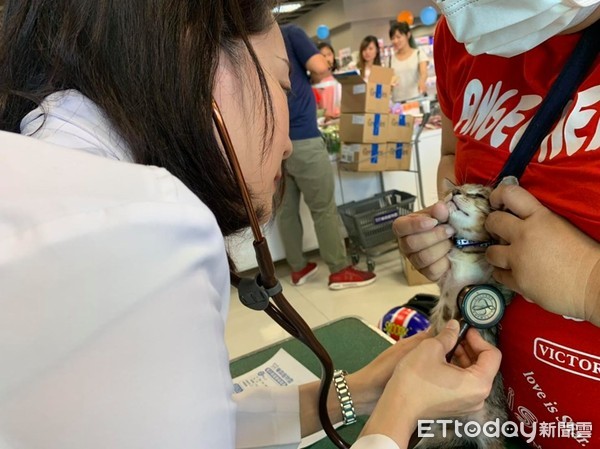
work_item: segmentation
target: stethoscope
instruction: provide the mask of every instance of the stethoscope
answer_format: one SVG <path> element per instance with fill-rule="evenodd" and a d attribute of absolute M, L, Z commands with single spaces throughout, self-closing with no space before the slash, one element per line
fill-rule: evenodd
<path fill-rule="evenodd" d="M 488 284 L 472 285 L 464 287 L 459 293 L 457 299 L 457 304 L 461 317 L 459 322 L 460 326 L 459 334 L 455 345 L 446 355 L 446 361 L 450 363 L 456 350 L 464 339 L 468 330 L 472 327 L 479 330 L 484 330 L 492 328 L 498 324 L 503 317 L 506 306 L 503 294 L 495 286 Z M 408 447 L 413 448 L 417 445 L 420 439 L 416 430 L 411 436 Z"/>
<path fill-rule="evenodd" d="M 459 293 L 457 299 L 457 303 L 461 317 L 459 322 L 460 326 L 459 334 L 456 342 L 452 349 L 446 354 L 446 361 L 450 363 L 456 350 L 464 339 L 468 331 L 471 327 L 481 330 L 489 329 L 497 325 L 504 315 L 506 305 L 503 294 L 495 286 L 487 284 L 480 285 L 472 285 L 464 287 Z M 419 443 L 420 438 L 416 429 L 411 436 L 409 441 L 408 448 L 414 448 Z"/>
<path fill-rule="evenodd" d="M 275 270 L 267 242 L 261 231 L 260 225 L 249 194 L 239 162 L 219 108 L 214 98 L 212 104 L 212 111 L 213 121 L 215 125 L 238 186 L 250 224 L 254 239 L 253 246 L 255 250 L 259 273 L 255 278 L 242 278 L 235 273 L 230 272 L 231 283 L 238 289 L 239 298 L 243 304 L 254 310 L 263 310 L 288 333 L 302 342 L 315 354 L 321 365 L 321 381 L 319 389 L 319 419 L 326 434 L 335 446 L 341 449 L 349 449 L 350 445 L 344 441 L 334 428 L 327 412 L 327 402 L 328 392 L 333 379 L 334 366 L 331 358 L 325 349 L 317 339 L 308 325 L 290 304 L 283 294 L 282 286 L 275 275 Z"/>
<path fill-rule="evenodd" d="M 319 419 L 326 434 L 333 444 L 341 449 L 349 449 L 350 445 L 340 436 L 333 426 L 327 411 L 327 397 L 333 378 L 334 367 L 330 356 L 304 320 L 289 303 L 283 294 L 283 289 L 275 274 L 275 269 L 267 242 L 262 233 L 259 222 L 250 197 L 239 162 L 216 100 L 212 99 L 212 112 L 213 120 L 240 191 L 254 238 L 253 246 L 255 250 L 259 273 L 253 278 L 242 278 L 234 272 L 230 272 L 231 283 L 238 289 L 239 298 L 244 305 L 254 310 L 263 310 L 288 333 L 302 342 L 316 355 L 322 367 L 319 391 Z M 458 340 L 455 347 L 446 355 L 448 362 L 470 327 L 485 329 L 491 328 L 499 322 L 504 312 L 505 305 L 503 297 L 498 289 L 490 285 L 468 286 L 459 293 L 458 304 L 463 317 Z"/>
<path fill-rule="evenodd" d="M 484 330 L 492 328 L 498 324 L 504 315 L 506 305 L 503 294 L 495 286 L 488 284 L 474 285 L 464 287 L 459 293 L 457 300 L 457 305 L 461 314 L 460 327 L 457 343 L 446 356 L 447 363 L 451 361 L 455 351 L 465 337 L 468 329 L 472 327 L 480 330 Z"/>

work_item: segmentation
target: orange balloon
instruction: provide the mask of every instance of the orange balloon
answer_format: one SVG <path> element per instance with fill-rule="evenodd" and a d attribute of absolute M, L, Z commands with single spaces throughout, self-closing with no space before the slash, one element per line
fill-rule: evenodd
<path fill-rule="evenodd" d="M 403 10 L 398 13 L 397 17 L 397 21 L 400 22 L 405 22 L 409 24 L 407 25 L 413 25 L 414 21 L 414 18 L 413 13 L 407 10 Z"/>

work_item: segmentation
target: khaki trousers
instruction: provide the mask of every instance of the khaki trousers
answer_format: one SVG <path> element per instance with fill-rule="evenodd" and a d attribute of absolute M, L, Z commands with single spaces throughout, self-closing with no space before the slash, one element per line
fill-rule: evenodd
<path fill-rule="evenodd" d="M 335 202 L 333 172 L 323 138 L 313 138 L 293 141 L 293 154 L 286 162 L 286 185 L 284 197 L 278 213 L 278 223 L 283 242 L 287 260 L 293 271 L 298 271 L 306 266 L 307 260 L 304 256 L 302 247 L 303 229 L 299 211 L 301 193 L 311 213 L 319 246 L 321 257 L 328 266 L 331 273 L 339 271 L 348 265 L 345 245 L 340 230 L 340 221 Z"/>

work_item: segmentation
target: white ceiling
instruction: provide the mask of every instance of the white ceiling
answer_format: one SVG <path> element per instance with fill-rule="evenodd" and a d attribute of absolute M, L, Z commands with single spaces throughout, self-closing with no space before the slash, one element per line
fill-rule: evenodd
<path fill-rule="evenodd" d="M 320 6 L 328 2 L 330 0 L 303 0 L 303 1 L 304 5 L 300 8 L 290 13 L 282 14 L 277 15 L 277 23 L 282 24 L 288 23 L 311 11 Z M 279 2 L 280 4 L 291 3 L 302 0 L 287 0 Z"/>

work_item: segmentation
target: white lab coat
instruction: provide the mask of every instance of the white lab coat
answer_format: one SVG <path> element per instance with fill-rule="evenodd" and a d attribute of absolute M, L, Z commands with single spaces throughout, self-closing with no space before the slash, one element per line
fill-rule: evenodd
<path fill-rule="evenodd" d="M 237 417 L 223 333 L 229 301 L 229 275 L 223 239 L 213 214 L 190 190 L 164 169 L 133 164 L 125 145 L 108 125 L 97 107 L 74 90 L 52 95 L 43 105 L 44 117 L 39 107 L 22 120 L 22 133 L 35 138 L 0 132 L 0 449 L 202 449 L 243 447 L 292 444 L 299 440 L 298 390 L 257 391 L 253 397 L 238 398 Z M 396 448 L 369 444 L 355 447 Z M 240 422 L 236 438 L 236 420 Z"/>

